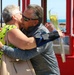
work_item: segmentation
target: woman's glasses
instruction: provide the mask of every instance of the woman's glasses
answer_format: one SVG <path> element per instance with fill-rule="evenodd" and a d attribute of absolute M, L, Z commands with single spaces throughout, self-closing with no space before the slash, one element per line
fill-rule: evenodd
<path fill-rule="evenodd" d="M 22 13 L 22 16 L 25 21 L 34 20 L 38 20 L 38 17 L 37 19 L 29 18 L 25 17 Z"/>

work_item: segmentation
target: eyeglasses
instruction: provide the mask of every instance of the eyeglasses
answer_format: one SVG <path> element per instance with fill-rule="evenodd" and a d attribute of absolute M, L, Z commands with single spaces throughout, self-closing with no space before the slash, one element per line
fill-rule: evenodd
<path fill-rule="evenodd" d="M 39 20 L 37 19 L 29 18 L 25 17 L 22 13 L 22 16 L 25 21 L 34 20 Z"/>

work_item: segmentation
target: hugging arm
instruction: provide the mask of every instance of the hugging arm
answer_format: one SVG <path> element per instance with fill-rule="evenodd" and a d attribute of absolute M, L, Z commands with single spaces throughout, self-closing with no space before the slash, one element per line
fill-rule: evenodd
<path fill-rule="evenodd" d="M 34 35 L 34 37 L 28 37 L 24 34 L 18 29 L 11 29 L 13 30 L 9 31 L 7 37 L 8 37 L 8 41 L 13 45 L 18 48 L 23 49 L 21 50 L 29 49 L 27 50 L 34 48 L 35 48 L 44 44 L 50 41 L 56 40 L 55 39 L 60 37 L 58 31 L 54 31 L 50 33 L 41 33 L 39 32 Z"/>
<path fill-rule="evenodd" d="M 36 56 L 45 51 L 45 49 L 44 49 L 46 45 L 39 47 L 29 50 L 22 50 L 17 48 L 13 48 L 5 45 L 1 47 L 3 48 L 2 49 L 5 54 L 12 58 L 23 60 L 28 60 Z M 52 42 L 49 43 L 52 44 Z"/>
<path fill-rule="evenodd" d="M 41 31 L 39 30 L 39 31 L 38 30 L 36 34 L 34 34 L 34 36 L 32 35 L 35 39 L 36 40 L 36 44 L 38 47 L 37 48 L 31 49 L 30 50 L 23 50 L 18 48 L 13 48 L 5 45 L 4 46 L 3 45 L 1 46 L 1 44 L 0 44 L 0 48 L 2 48 L 2 49 L 6 55 L 8 55 L 8 56 L 13 58 L 21 59 L 21 60 L 27 60 L 27 59 L 30 59 L 38 55 L 39 54 L 43 52 L 43 48 L 42 49 L 40 49 L 41 51 L 38 51 L 38 48 L 41 48 L 41 46 L 44 47 L 44 46 L 42 46 L 42 45 L 45 45 L 46 43 L 55 40 L 56 38 L 60 37 L 57 31 L 54 31 L 50 33 L 46 33 L 46 32 L 44 32 L 44 29 L 42 33 L 42 30 Z M 18 33 L 18 32 L 17 32 Z M 12 36 L 12 35 L 11 35 Z M 23 36 L 24 36 L 24 35 Z M 20 37 L 20 36 L 19 36 Z M 13 37 L 14 38 L 14 37 Z M 11 39 L 12 40 L 12 39 Z M 24 46 L 24 45 L 23 46 Z M 29 47 L 29 46 L 28 46 Z M 40 47 L 39 47 L 40 46 Z"/>
<path fill-rule="evenodd" d="M 5 54 L 8 55 L 9 57 L 16 58 L 16 59 L 27 60 L 32 58 L 43 52 L 43 48 L 42 47 L 44 47 L 44 46 L 42 46 L 43 45 L 50 41 L 54 40 L 55 39 L 59 37 L 59 34 L 55 31 L 54 33 L 56 33 L 56 35 L 55 34 L 53 34 L 53 32 L 52 33 L 42 34 L 41 36 L 39 33 L 34 36 L 37 42 L 37 46 L 40 46 L 40 47 L 34 48 L 34 49 L 30 49 L 30 50 L 22 50 L 18 48 L 12 48 L 12 47 L 6 46 L 6 45 L 2 46 L 2 49 Z M 42 48 L 42 49 L 40 49 L 41 51 L 38 50 L 39 48 Z M 52 38 L 53 36 L 55 36 L 55 38 Z M 51 35 L 48 35 L 51 34 Z M 39 35 L 37 36 L 37 35 Z M 1 44 L 0 45 L 1 45 Z M 41 46 L 42 46 L 42 47 Z"/>
<path fill-rule="evenodd" d="M 38 33 L 34 36 L 36 41 L 37 47 L 41 46 L 47 43 L 56 39 L 60 37 L 60 36 L 57 31 L 54 31 L 50 33 L 44 33 L 42 34 Z"/>
<path fill-rule="evenodd" d="M 12 58 L 23 60 L 28 60 L 38 55 L 39 54 L 41 53 L 39 51 L 38 53 L 36 49 L 28 50 L 22 50 L 17 48 L 13 48 L 5 45 L 2 47 L 3 52 L 7 55 Z"/>

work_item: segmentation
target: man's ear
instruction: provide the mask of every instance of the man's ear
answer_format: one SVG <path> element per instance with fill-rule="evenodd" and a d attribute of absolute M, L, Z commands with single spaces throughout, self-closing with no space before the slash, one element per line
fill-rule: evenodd
<path fill-rule="evenodd" d="M 16 20 L 17 19 L 14 14 L 12 17 L 12 19 Z"/>
<path fill-rule="evenodd" d="M 37 20 L 35 20 L 34 25 L 35 27 L 37 25 L 39 21 Z"/>

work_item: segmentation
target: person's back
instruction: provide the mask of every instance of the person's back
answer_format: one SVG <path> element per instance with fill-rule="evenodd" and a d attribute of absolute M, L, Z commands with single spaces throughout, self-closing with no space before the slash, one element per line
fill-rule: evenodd
<path fill-rule="evenodd" d="M 59 70 L 59 69 L 56 57 L 54 53 L 53 46 L 52 47 L 52 42 L 49 42 L 49 43 L 42 45 L 44 46 L 37 47 L 37 51 L 39 52 L 42 54 L 35 56 L 37 57 L 32 58 L 31 61 L 36 72 L 36 75 L 60 75 Z M 35 26 L 31 31 L 31 32 L 28 33 L 28 36 L 38 36 L 35 34 L 38 34 L 38 32 L 41 33 L 48 33 L 49 32 L 44 25 L 41 24 L 41 25 L 37 27 L 37 25 L 35 29 Z M 33 30 L 34 31 L 32 31 L 32 30 Z M 41 53 L 41 52 L 42 52 L 43 53 Z"/>

